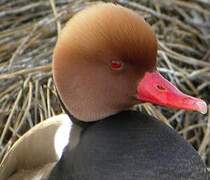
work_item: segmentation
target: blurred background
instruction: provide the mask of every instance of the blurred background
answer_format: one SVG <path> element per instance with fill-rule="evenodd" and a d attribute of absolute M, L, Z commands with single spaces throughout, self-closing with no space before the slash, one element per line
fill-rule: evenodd
<path fill-rule="evenodd" d="M 0 161 L 8 150 L 18 138 L 36 124 L 52 116 L 63 112 L 58 100 L 52 77 L 51 67 L 53 47 L 54 47 L 58 33 L 68 19 L 70 18 L 77 12 L 85 7 L 100 1 L 76 0 L 0 0 Z M 158 60 L 158 70 L 168 79 L 184 92 L 191 95 L 202 98 L 209 104 L 210 100 L 210 0 L 141 0 L 137 1 L 121 0 L 114 1 L 105 1 L 117 3 L 130 8 L 134 10 L 145 18 L 152 26 L 156 34 L 159 41 Z M 210 167 L 210 134 L 209 130 L 210 126 L 210 114 L 203 115 L 196 112 L 192 112 L 181 110 L 172 110 L 152 105 L 147 103 L 139 105 L 135 109 L 143 111 L 159 119 L 172 127 L 190 143 L 194 146 L 206 164 Z"/>

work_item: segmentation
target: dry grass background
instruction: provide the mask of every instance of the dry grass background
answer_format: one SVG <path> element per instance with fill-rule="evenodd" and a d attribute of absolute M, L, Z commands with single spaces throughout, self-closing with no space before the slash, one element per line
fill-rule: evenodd
<path fill-rule="evenodd" d="M 95 3 L 94 1 L 80 0 L 0 0 L 0 160 L 15 141 L 24 133 L 36 124 L 62 111 L 57 98 L 55 89 L 52 78 L 51 65 L 53 48 L 55 44 L 57 35 L 60 29 L 67 20 L 78 11 L 91 4 Z M 159 71 L 184 92 L 205 99 L 209 104 L 210 100 L 210 0 L 143 0 L 137 1 L 119 0 L 114 2 L 116 2 L 133 9 L 145 17 L 152 26 L 157 35 L 159 41 L 158 62 L 158 67 Z M 181 110 L 172 110 L 149 104 L 138 105 L 137 109 L 140 109 L 158 118 L 174 128 L 180 134 L 195 147 L 208 166 L 210 166 L 210 148 L 209 141 L 210 115 L 202 115 L 198 113 Z"/>

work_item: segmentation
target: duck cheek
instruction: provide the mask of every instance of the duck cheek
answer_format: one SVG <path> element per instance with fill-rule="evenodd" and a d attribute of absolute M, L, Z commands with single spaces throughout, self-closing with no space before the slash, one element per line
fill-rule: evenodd
<path fill-rule="evenodd" d="M 206 103 L 202 100 L 185 94 L 180 91 L 171 83 L 167 80 L 161 75 L 157 72 L 147 72 L 139 83 L 137 89 L 137 99 L 141 101 L 148 102 L 173 108 L 190 110 L 197 111 L 198 111 L 204 114 L 207 112 L 207 107 Z"/>

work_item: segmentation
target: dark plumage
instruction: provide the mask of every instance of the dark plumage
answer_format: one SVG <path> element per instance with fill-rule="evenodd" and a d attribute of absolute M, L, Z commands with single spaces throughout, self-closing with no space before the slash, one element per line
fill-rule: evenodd
<path fill-rule="evenodd" d="M 146 115 L 140 112 L 129 111 L 125 111 L 118 114 L 111 116 L 92 124 L 84 129 L 81 135 L 79 144 L 71 150 L 67 147 L 61 159 L 52 172 L 49 179 L 52 180 L 132 180 L 207 180 L 208 176 L 206 167 L 197 153 L 190 144 L 189 144 L 179 135 L 175 131 L 151 116 Z"/>

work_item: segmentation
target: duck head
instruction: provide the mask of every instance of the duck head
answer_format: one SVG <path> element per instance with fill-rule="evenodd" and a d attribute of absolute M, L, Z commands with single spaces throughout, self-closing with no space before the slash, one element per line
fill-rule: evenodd
<path fill-rule="evenodd" d="M 133 11 L 119 5 L 115 5 L 110 3 L 100 3 L 81 11 L 77 14 L 67 23 L 58 39 L 54 52 L 53 59 L 53 73 L 55 84 L 57 88 L 59 96 L 65 107 L 73 116 L 82 121 L 95 121 L 127 109 L 140 102 L 149 102 L 174 108 L 178 108 L 198 111 L 205 113 L 207 108 L 205 102 L 201 100 L 184 94 L 168 81 L 161 76 L 156 70 L 157 42 L 156 38 L 149 24 L 146 23 L 143 18 Z"/>

